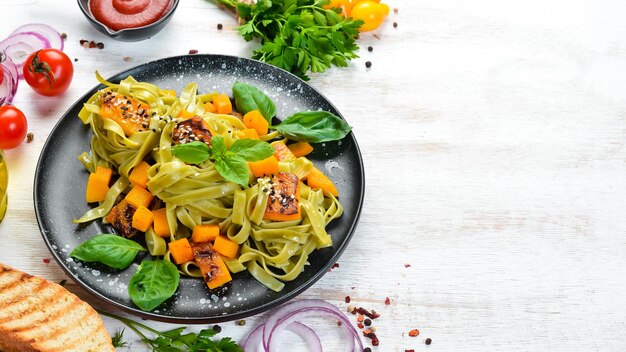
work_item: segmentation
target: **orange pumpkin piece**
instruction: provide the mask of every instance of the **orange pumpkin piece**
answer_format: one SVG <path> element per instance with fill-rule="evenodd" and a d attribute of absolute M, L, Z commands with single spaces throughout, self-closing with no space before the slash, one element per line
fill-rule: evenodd
<path fill-rule="evenodd" d="M 125 198 L 128 202 L 136 208 L 142 207 L 140 206 L 148 207 L 154 198 L 152 194 L 146 189 L 139 186 L 135 185 L 131 190 L 126 196 Z"/>
<path fill-rule="evenodd" d="M 181 239 L 169 242 L 168 245 L 170 252 L 170 254 L 176 264 L 182 264 L 186 262 L 194 260 L 194 254 L 192 250 L 191 246 L 187 238 L 181 238 Z"/>
<path fill-rule="evenodd" d="M 256 130 L 251 128 L 246 129 L 242 130 L 241 130 L 237 132 L 238 138 L 241 139 L 248 139 L 259 140 L 259 136 Z"/>
<path fill-rule="evenodd" d="M 143 161 L 135 166 L 131 172 L 129 176 L 129 180 L 132 185 L 141 187 L 146 189 L 146 185 L 149 179 L 148 174 L 148 170 L 150 166 L 147 162 Z"/>
<path fill-rule="evenodd" d="M 147 130 L 149 126 L 150 112 L 149 105 L 138 101 L 130 97 L 122 95 L 112 91 L 107 90 L 102 97 L 102 101 L 99 113 L 103 118 L 107 118 L 113 120 L 119 124 L 127 136 L 129 136 L 136 132 Z"/>
<path fill-rule="evenodd" d="M 337 197 L 340 195 L 336 187 L 330 179 L 322 172 L 316 168 L 313 168 L 308 175 L 306 179 L 308 186 L 314 189 L 320 189 L 333 195 Z"/>
<path fill-rule="evenodd" d="M 288 148 L 296 158 L 305 156 L 312 152 L 313 151 L 313 147 L 307 142 L 296 142 L 298 143 L 294 143 L 287 146 Z"/>
<path fill-rule="evenodd" d="M 202 224 L 200 225 L 195 225 L 193 229 L 192 237 L 191 238 L 193 242 L 206 242 L 215 240 L 219 235 L 220 229 L 218 224 Z"/>
<path fill-rule="evenodd" d="M 215 113 L 217 111 L 214 104 L 211 102 L 206 102 L 204 105 L 205 110 L 206 112 Z"/>
<path fill-rule="evenodd" d="M 248 128 L 254 129 L 260 135 L 264 135 L 268 133 L 269 125 L 267 121 L 258 110 L 253 110 L 246 113 L 243 117 L 243 121 L 244 125 Z"/>
<path fill-rule="evenodd" d="M 254 177 L 260 177 L 272 175 L 276 174 L 279 170 L 278 161 L 273 155 L 267 158 L 259 161 L 253 162 L 249 162 L 250 168 Z"/>
<path fill-rule="evenodd" d="M 270 144 L 274 147 L 275 151 L 274 155 L 278 161 L 292 161 L 296 159 L 296 158 L 289 148 L 286 145 L 283 141 L 275 141 Z"/>
<path fill-rule="evenodd" d="M 109 184 L 111 179 L 113 170 L 112 169 L 101 166 L 98 166 L 96 169 L 95 173 L 97 174 L 105 177 L 107 181 L 107 185 Z"/>
<path fill-rule="evenodd" d="M 129 204 L 126 200 L 122 200 L 115 206 L 114 206 L 106 217 L 105 220 L 113 226 L 123 237 L 128 238 L 132 237 L 136 232 L 132 225 L 133 218 L 136 208 Z"/>
<path fill-rule="evenodd" d="M 272 192 L 270 194 L 263 218 L 266 220 L 277 221 L 282 221 L 297 220 L 301 218 L 301 213 L 299 204 L 300 200 L 300 190 L 298 178 L 296 175 L 290 173 L 280 172 L 272 179 Z"/>
<path fill-rule="evenodd" d="M 214 289 L 232 281 L 232 278 L 225 263 L 218 253 L 214 250 L 209 242 L 193 242 L 192 245 L 194 259 L 202 273 L 209 289 Z"/>
<path fill-rule="evenodd" d="M 104 201 L 108 192 L 109 188 L 109 182 L 110 178 L 108 178 L 104 175 L 96 173 L 90 173 L 90 175 L 87 183 L 86 194 L 86 199 L 87 203 L 97 202 Z"/>
<path fill-rule="evenodd" d="M 153 212 L 143 206 L 136 209 L 132 219 L 132 227 L 138 230 L 143 232 L 147 231 L 150 226 L 152 225 L 153 221 Z"/>
<path fill-rule="evenodd" d="M 224 236 L 217 236 L 214 242 L 213 247 L 216 251 L 228 258 L 232 259 L 236 258 L 239 249 L 239 245 L 233 241 Z"/>
<path fill-rule="evenodd" d="M 152 211 L 153 215 L 153 227 L 155 234 L 161 237 L 167 237 L 171 235 L 171 232 L 168 223 L 167 217 L 166 208 L 160 208 Z"/>
<path fill-rule="evenodd" d="M 224 94 L 216 94 L 213 98 L 213 104 L 217 113 L 220 114 L 230 114 L 232 111 L 232 104 L 230 99 L 228 95 Z"/>
<path fill-rule="evenodd" d="M 190 112 L 186 110 L 181 110 L 178 115 L 178 117 L 180 117 L 184 119 L 192 118 L 192 117 L 196 116 L 196 114 L 192 112 Z"/>

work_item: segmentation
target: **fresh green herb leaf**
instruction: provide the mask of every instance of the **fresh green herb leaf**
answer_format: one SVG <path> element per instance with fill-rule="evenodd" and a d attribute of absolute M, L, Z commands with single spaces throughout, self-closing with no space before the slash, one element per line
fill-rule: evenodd
<path fill-rule="evenodd" d="M 211 138 L 212 152 L 212 157 L 215 158 L 225 153 L 226 151 L 226 146 L 223 137 L 219 136 L 215 136 Z"/>
<path fill-rule="evenodd" d="M 173 295 L 178 287 L 180 276 L 176 266 L 169 261 L 159 260 L 154 261 L 142 261 L 129 283 L 128 289 L 131 300 L 140 308 L 145 311 L 151 311 Z"/>
<path fill-rule="evenodd" d="M 324 111 L 307 111 L 305 112 L 299 112 L 287 118 L 274 128 L 284 135 L 293 140 L 317 143 L 321 142 L 339 140 L 345 137 L 351 131 L 351 127 L 342 119 L 332 113 Z"/>
<path fill-rule="evenodd" d="M 239 17 L 244 23 L 237 29 L 246 41 L 250 41 L 255 38 L 260 38 L 261 47 L 253 51 L 253 58 L 266 62 L 291 72 L 308 81 L 308 72 L 322 72 L 333 66 L 346 66 L 348 61 L 358 57 L 355 52 L 359 49 L 355 41 L 359 33 L 358 29 L 364 22 L 343 17 L 338 14 L 339 9 L 324 9 L 330 1 L 320 0 L 262 0 L 250 5 L 239 3 L 233 0 L 216 0 L 216 2 L 238 12 Z"/>
<path fill-rule="evenodd" d="M 144 343 L 151 347 L 153 352 L 244 352 L 242 348 L 235 343 L 230 337 L 225 337 L 217 341 L 211 339 L 218 333 L 211 329 L 205 329 L 196 334 L 192 332 L 183 334 L 187 327 L 179 328 L 163 332 L 160 332 L 141 323 L 130 319 L 106 312 L 99 311 L 100 314 L 116 319 L 123 323 L 139 335 Z M 147 332 L 156 336 L 154 339 L 148 338 L 144 332 Z"/>
<path fill-rule="evenodd" d="M 70 254 L 71 257 L 87 262 L 99 262 L 116 269 L 124 269 L 131 265 L 139 251 L 145 251 L 147 250 L 136 242 L 116 235 L 108 234 L 100 234 L 78 245 Z"/>
<path fill-rule="evenodd" d="M 188 143 L 176 145 L 171 149 L 172 155 L 186 163 L 193 164 L 199 164 L 209 159 L 210 154 L 208 145 L 205 143 L 197 141 Z"/>
<path fill-rule="evenodd" d="M 118 330 L 117 330 L 112 338 L 112 344 L 114 348 L 123 348 L 127 346 L 127 342 L 125 341 L 124 340 L 124 330 L 123 328 Z"/>
<path fill-rule="evenodd" d="M 244 187 L 248 186 L 250 172 L 246 160 L 241 157 L 233 154 L 215 159 L 215 165 L 216 169 L 225 179 L 236 183 Z"/>
<path fill-rule="evenodd" d="M 267 121 L 271 123 L 271 119 L 276 115 L 276 107 L 272 100 L 259 89 L 246 83 L 239 82 L 235 82 L 232 89 L 238 111 L 243 114 L 247 113 L 254 110 L 258 110 Z"/>
<path fill-rule="evenodd" d="M 276 150 L 268 143 L 263 141 L 250 139 L 237 139 L 232 145 L 230 151 L 234 153 L 244 159 L 244 160 L 253 162 L 265 159 L 271 156 Z"/>

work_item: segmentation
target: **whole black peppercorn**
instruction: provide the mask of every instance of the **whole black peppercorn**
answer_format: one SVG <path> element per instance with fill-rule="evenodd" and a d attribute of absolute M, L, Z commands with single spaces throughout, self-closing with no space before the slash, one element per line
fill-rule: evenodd
<path fill-rule="evenodd" d="M 222 30 L 223 28 L 223 26 L 220 22 L 218 25 L 217 23 L 217 28 L 218 30 Z"/>
<path fill-rule="evenodd" d="M 214 325 L 212 328 L 215 332 L 220 333 L 222 330 L 221 326 L 217 325 Z"/>
<path fill-rule="evenodd" d="M 372 351 L 370 347 L 365 347 L 367 348 L 364 348 L 363 352 L 371 352 Z"/>
<path fill-rule="evenodd" d="M 393 25 L 394 28 L 397 28 L 398 27 L 398 23 L 396 22 L 394 22 Z"/>
<path fill-rule="evenodd" d="M 368 46 L 367 50 L 370 52 L 372 52 L 373 51 L 373 47 L 372 46 Z"/>
<path fill-rule="evenodd" d="M 368 318 L 364 320 L 363 324 L 366 326 L 371 326 L 372 322 L 371 319 Z"/>
<path fill-rule="evenodd" d="M 365 64 L 366 67 L 369 68 L 373 65 L 372 64 L 370 61 L 367 61 Z"/>
<path fill-rule="evenodd" d="M 100 43 L 97 43 L 97 47 L 100 49 L 103 49 L 104 48 L 104 44 L 102 42 L 98 42 Z"/>
<path fill-rule="evenodd" d="M 426 346 L 427 345 L 430 345 L 432 343 L 432 339 L 431 338 L 427 338 L 425 341 Z"/>

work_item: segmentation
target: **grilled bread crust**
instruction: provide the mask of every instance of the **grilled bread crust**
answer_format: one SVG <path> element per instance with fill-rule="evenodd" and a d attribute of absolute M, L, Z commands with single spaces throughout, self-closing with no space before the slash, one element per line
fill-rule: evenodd
<path fill-rule="evenodd" d="M 0 352 L 114 352 L 110 336 L 107 332 L 100 317 L 94 309 L 61 286 L 38 277 L 32 276 L 7 266 L 0 264 Z"/>

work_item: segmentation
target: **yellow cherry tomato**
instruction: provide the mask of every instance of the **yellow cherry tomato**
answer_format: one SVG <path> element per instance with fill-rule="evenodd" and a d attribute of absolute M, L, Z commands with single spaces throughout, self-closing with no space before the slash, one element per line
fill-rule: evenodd
<path fill-rule="evenodd" d="M 362 32 L 372 31 L 380 26 L 384 20 L 389 10 L 388 5 L 380 4 L 372 0 L 362 0 L 353 5 L 351 12 L 351 17 L 354 19 L 360 19 L 364 21 L 364 24 L 358 29 Z"/>
<path fill-rule="evenodd" d="M 343 9 L 342 10 L 341 14 L 345 17 L 349 16 L 351 7 L 351 3 L 350 0 L 331 0 L 330 4 L 322 6 L 326 9 L 335 8 Z"/>

